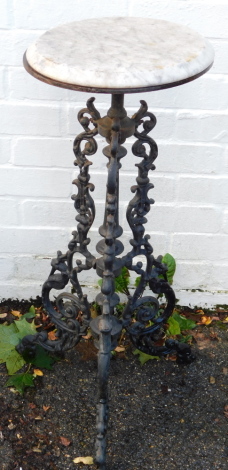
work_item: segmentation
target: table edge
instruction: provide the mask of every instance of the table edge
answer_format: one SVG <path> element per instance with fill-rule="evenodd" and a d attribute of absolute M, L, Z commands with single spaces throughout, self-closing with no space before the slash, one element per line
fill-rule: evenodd
<path fill-rule="evenodd" d="M 26 53 L 25 51 L 23 58 L 23 64 L 26 71 L 35 78 L 50 85 L 72 90 L 91 93 L 117 94 L 121 94 L 140 93 L 159 90 L 176 87 L 192 81 L 200 77 L 204 74 L 209 71 L 213 64 L 213 62 L 204 70 L 196 74 L 185 79 L 165 84 L 158 85 L 146 87 L 111 88 L 107 88 L 77 85 L 59 81 L 55 79 L 50 78 L 42 74 L 31 67 L 27 60 Z"/>

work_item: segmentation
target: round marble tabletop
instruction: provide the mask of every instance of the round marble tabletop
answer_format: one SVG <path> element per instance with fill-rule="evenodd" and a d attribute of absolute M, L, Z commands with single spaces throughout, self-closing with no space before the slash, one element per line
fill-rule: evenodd
<path fill-rule="evenodd" d="M 24 63 L 27 71 L 37 78 L 41 80 L 60 87 L 86 91 L 120 93 L 129 93 L 166 88 L 179 85 L 197 78 L 204 73 L 211 67 L 214 57 L 214 51 L 208 40 L 193 30 L 185 26 L 157 19 L 126 17 L 116 17 L 114 18 L 101 18 L 79 21 L 65 24 L 48 31 L 29 47 L 25 54 Z"/>

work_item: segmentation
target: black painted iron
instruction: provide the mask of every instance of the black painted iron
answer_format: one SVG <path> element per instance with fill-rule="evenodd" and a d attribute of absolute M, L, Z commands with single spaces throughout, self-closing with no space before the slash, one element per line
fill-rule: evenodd
<path fill-rule="evenodd" d="M 95 98 L 88 99 L 86 107 L 79 112 L 78 119 L 84 130 L 74 141 L 75 165 L 79 167 L 79 176 L 73 183 L 78 187 L 78 193 L 72 197 L 76 211 L 77 230 L 72 233 L 73 237 L 68 246 L 68 251 L 64 254 L 57 252 L 57 258 L 52 260 L 50 274 L 42 289 L 43 304 L 57 330 L 55 341 L 50 341 L 46 332 L 41 332 L 36 335 L 24 337 L 17 349 L 21 354 L 26 349 L 34 349 L 37 343 L 50 351 L 65 351 L 75 346 L 90 326 L 98 349 L 98 394 L 97 415 L 96 464 L 100 470 L 105 470 L 106 454 L 106 435 L 108 416 L 108 376 L 111 350 L 115 348 L 121 331 L 125 328 L 136 348 L 148 354 L 162 356 L 175 353 L 179 362 L 191 362 L 193 358 L 189 345 L 168 339 L 163 346 L 155 345 L 164 335 L 164 326 L 172 312 L 175 304 L 175 295 L 166 278 L 166 267 L 161 261 L 161 257 L 154 258 L 149 235 L 145 234 L 146 215 L 154 201 L 148 197 L 148 192 L 153 186 L 148 177 L 149 171 L 155 169 L 154 162 L 157 156 L 157 145 L 148 134 L 156 124 L 156 117 L 149 112 L 145 101 L 141 101 L 141 107 L 135 115 L 129 118 L 123 105 L 124 94 L 113 94 L 111 107 L 105 117 L 101 118 L 93 103 Z M 103 151 L 108 160 L 107 168 L 108 172 L 104 221 L 99 231 L 102 238 L 97 245 L 98 258 L 92 255 L 88 248 L 90 241 L 88 233 L 95 216 L 95 205 L 90 193 L 95 189 L 90 181 L 89 168 L 91 162 L 86 158 L 95 154 L 97 147 L 95 137 L 98 133 L 106 138 L 108 144 Z M 120 160 L 128 153 L 122 145 L 133 134 L 137 139 L 132 148 L 133 154 L 142 159 L 136 165 L 138 169 L 136 184 L 130 190 L 135 194 L 128 206 L 126 216 L 133 235 L 130 251 L 123 257 L 118 256 L 123 252 L 123 245 L 119 239 L 123 231 L 119 223 L 119 171 L 121 167 Z M 119 275 L 124 266 L 140 275 L 140 281 L 133 295 L 129 297 L 121 319 L 115 317 L 115 307 L 119 302 L 119 298 L 115 291 L 114 279 Z M 102 314 L 91 320 L 89 303 L 81 288 L 78 278 L 79 272 L 94 268 L 102 281 L 101 291 L 96 298 L 96 302 L 101 306 Z M 56 310 L 53 306 L 49 296 L 51 289 L 63 290 L 70 281 L 74 294 L 63 292 L 56 297 Z M 167 299 L 166 307 L 161 308 L 156 295 L 163 294 Z M 77 260 L 75 267 L 73 259 L 78 252 L 84 257 L 84 262 Z M 144 257 L 146 262 L 145 269 L 142 262 L 133 262 L 136 256 Z M 143 295 L 148 285 L 153 295 Z M 148 155 L 144 144 L 148 144 L 149 150 Z M 85 146 L 80 147 L 85 140 Z"/>

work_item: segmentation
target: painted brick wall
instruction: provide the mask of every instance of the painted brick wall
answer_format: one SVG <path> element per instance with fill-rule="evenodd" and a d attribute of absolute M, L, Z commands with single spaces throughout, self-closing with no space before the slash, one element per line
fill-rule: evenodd
<path fill-rule="evenodd" d="M 0 298 L 29 298 L 40 294 L 41 285 L 49 273 L 50 260 L 58 249 L 65 251 L 73 228 L 75 215 L 70 196 L 73 191 L 71 183 L 77 172 L 73 166 L 72 142 L 76 134 L 81 131 L 77 118 L 77 111 L 83 107 L 89 95 L 51 87 L 36 80 L 25 72 L 22 65 L 22 56 L 27 46 L 46 30 L 64 22 L 102 16 L 140 16 L 161 18 L 190 26 L 210 39 L 216 51 L 215 64 L 208 74 L 193 82 L 177 88 L 139 95 L 126 96 L 126 106 L 130 116 L 138 108 L 140 99 L 145 99 L 158 120 L 153 136 L 159 146 L 159 157 L 156 163 L 157 170 L 150 176 L 155 186 L 151 194 L 157 203 L 151 209 L 147 229 L 150 234 L 155 254 L 172 253 L 177 260 L 177 273 L 174 287 L 181 302 L 201 305 L 208 304 L 227 303 L 228 245 L 228 180 L 227 176 L 228 158 L 228 4 L 227 0 L 111 0 L 1 0 L 0 9 L 0 198 Z M 105 192 L 105 159 L 100 152 L 104 143 L 100 138 L 98 154 L 94 158 L 91 181 L 97 186 L 94 195 L 97 205 L 97 216 L 91 234 L 93 251 L 98 240 L 97 229 L 101 223 Z M 120 220 L 124 230 L 124 240 L 127 244 L 131 236 L 125 217 L 127 202 L 131 196 L 130 187 L 134 182 L 135 175 L 134 160 L 126 157 L 122 167 Z M 96 274 L 91 271 L 82 276 L 82 281 L 92 296 L 97 282 Z M 109 103 L 109 96 L 97 95 L 96 106 L 104 115 Z M 126 144 L 129 151 L 133 139 Z"/>

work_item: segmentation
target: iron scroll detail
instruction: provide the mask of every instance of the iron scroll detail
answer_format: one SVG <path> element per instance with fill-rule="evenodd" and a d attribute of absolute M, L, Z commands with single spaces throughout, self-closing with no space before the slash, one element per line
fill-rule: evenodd
<path fill-rule="evenodd" d="M 154 186 L 150 181 L 148 175 L 149 171 L 155 169 L 154 161 L 157 157 L 158 151 L 156 143 L 148 134 L 156 126 L 156 118 L 152 113 L 148 112 L 148 108 L 146 102 L 142 100 L 140 110 L 132 117 L 135 121 L 136 129 L 134 134 L 137 140 L 132 147 L 132 154 L 143 159 L 135 165 L 138 169 L 138 175 L 136 179 L 136 185 L 132 186 L 131 190 L 134 194 L 133 199 L 129 202 L 126 214 L 128 222 L 133 234 L 133 239 L 129 240 L 132 247 L 131 251 L 124 257 L 124 266 L 140 275 L 140 280 L 136 289 L 132 297 L 129 297 L 127 305 L 123 312 L 123 324 L 130 336 L 132 342 L 136 348 L 150 355 L 166 355 L 174 352 L 177 353 L 178 359 L 184 361 L 184 355 L 187 362 L 190 362 L 190 347 L 180 348 L 178 342 L 167 340 L 164 345 L 160 346 L 155 344 L 162 341 L 161 340 L 164 335 L 164 326 L 173 311 L 175 304 L 175 295 L 173 290 L 167 281 L 166 273 L 167 269 L 166 265 L 161 262 L 162 257 L 155 258 L 153 255 L 153 249 L 149 241 L 151 237 L 145 233 L 146 216 L 150 210 L 150 206 L 154 203 L 153 199 L 149 198 L 148 193 Z M 165 296 L 167 305 L 160 307 L 157 297 L 149 295 L 143 296 L 145 289 L 148 286 L 154 295 Z M 134 264 L 134 258 L 138 256 L 145 258 L 145 269 L 141 261 Z M 145 143 L 150 148 L 147 154 Z M 140 133 L 138 129 L 142 125 L 143 129 Z M 134 322 L 131 321 L 134 315 Z"/>
<path fill-rule="evenodd" d="M 96 121 L 100 116 L 93 103 L 95 98 L 90 98 L 87 102 L 87 107 L 78 112 L 78 119 L 85 131 L 77 136 L 74 142 L 73 150 L 76 158 L 74 164 L 79 167 L 79 176 L 72 182 L 78 189 L 77 194 L 72 196 L 75 208 L 78 213 L 75 218 L 78 223 L 77 230 L 72 232 L 73 237 L 68 245 L 68 251 L 64 254 L 60 251 L 57 252 L 57 257 L 51 260 L 51 272 L 42 289 L 42 299 L 44 307 L 50 317 L 51 321 L 56 326 L 56 341 L 50 341 L 45 331 L 40 332 L 33 336 L 29 335 L 24 338 L 17 347 L 18 352 L 23 353 L 26 348 L 32 349 L 38 344 L 50 351 L 58 352 L 66 350 L 71 348 L 77 344 L 82 336 L 86 334 L 90 321 L 90 309 L 87 296 L 83 294 L 78 278 L 79 272 L 93 268 L 94 264 L 95 258 L 88 249 L 90 241 L 87 235 L 95 216 L 95 205 L 90 193 L 94 190 L 94 186 L 90 181 L 89 168 L 92 163 L 88 158 L 96 153 L 97 149 L 97 144 L 94 138 L 98 134 Z M 56 310 L 50 299 L 50 293 L 53 289 L 58 290 L 63 290 L 70 281 L 73 293 L 63 292 L 56 297 Z M 74 257 L 78 252 L 84 260 L 76 259 L 76 266 L 74 266 Z M 81 148 L 83 142 L 85 142 L 84 149 Z M 89 128 L 92 121 L 93 127 Z"/>
<path fill-rule="evenodd" d="M 147 134 L 156 126 L 156 117 L 148 111 L 147 104 L 142 99 L 139 111 L 130 119 L 123 106 L 124 96 L 120 94 L 112 95 L 112 105 L 105 117 L 101 118 L 94 105 L 94 97 L 87 100 L 87 107 L 78 112 L 78 119 L 84 130 L 75 138 L 73 150 L 76 158 L 74 163 L 79 169 L 78 177 L 72 182 L 77 188 L 77 194 L 72 196 L 76 213 L 77 229 L 73 232 L 66 254 L 58 250 L 56 258 L 51 260 L 51 272 L 42 289 L 43 305 L 56 329 L 56 341 L 49 340 L 47 332 L 42 331 L 33 336 L 25 336 L 17 347 L 18 352 L 23 353 L 27 348 L 32 350 L 39 344 L 49 351 L 62 352 L 75 346 L 90 327 L 98 349 L 98 396 L 96 425 L 97 429 L 95 462 L 100 470 L 106 470 L 106 435 L 108 419 L 108 377 L 111 351 L 116 347 L 118 338 L 123 328 L 127 331 L 134 346 L 147 354 L 163 356 L 175 352 L 179 361 L 189 362 L 193 359 L 189 345 L 179 343 L 171 339 L 160 346 L 166 322 L 173 311 L 175 303 L 175 293 L 167 281 L 166 272 L 167 268 L 162 262 L 162 257 L 154 257 L 149 235 L 145 233 L 146 217 L 154 201 L 147 194 L 154 187 L 149 178 L 149 171 L 155 169 L 154 162 L 158 154 L 156 142 Z M 102 151 L 108 159 L 107 169 L 108 173 L 104 222 L 98 230 L 102 238 L 98 243 L 96 249 L 100 256 L 96 258 L 89 250 L 90 239 L 88 234 L 95 217 L 95 206 L 91 194 L 95 187 L 90 181 L 89 169 L 92 162 L 88 159 L 98 151 L 95 137 L 98 133 L 105 138 L 108 144 Z M 134 195 L 128 205 L 126 216 L 133 236 L 130 241 L 131 249 L 126 255 L 120 257 L 124 249 L 122 242 L 118 239 L 124 231 L 119 224 L 119 171 L 121 167 L 120 160 L 128 153 L 122 144 L 133 135 L 137 138 L 132 148 L 133 155 L 142 159 L 136 165 L 138 172 L 136 183 L 131 189 Z M 123 266 L 141 276 L 134 293 L 129 297 L 121 318 L 116 317 L 115 308 L 120 299 L 115 291 L 115 277 L 119 276 Z M 82 291 L 78 276 L 81 272 L 95 268 L 98 276 L 102 278 L 101 292 L 96 296 L 96 302 L 100 305 L 102 313 L 96 319 L 91 319 L 90 308 L 87 297 Z M 63 292 L 56 296 L 56 309 L 50 298 L 53 289 Z M 160 306 L 158 298 L 161 294 L 166 297 L 166 306 Z M 72 286 L 72 293 L 64 291 L 68 283 Z M 149 294 L 144 292 L 147 286 L 150 290 Z M 143 261 L 134 260 L 139 256 Z M 139 130 L 142 124 L 143 130 Z"/>

